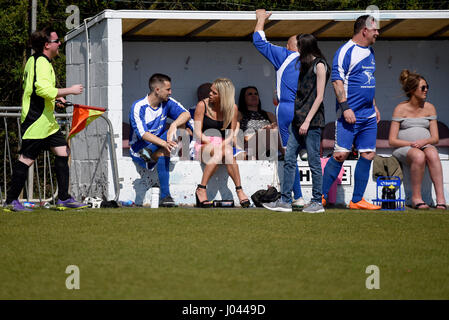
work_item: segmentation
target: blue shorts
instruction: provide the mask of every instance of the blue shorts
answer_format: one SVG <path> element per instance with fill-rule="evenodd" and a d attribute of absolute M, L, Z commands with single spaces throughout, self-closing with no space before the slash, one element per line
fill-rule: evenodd
<path fill-rule="evenodd" d="M 279 133 L 281 138 L 282 146 L 286 149 L 289 136 L 289 131 L 288 129 L 293 119 L 294 115 L 294 103 L 288 103 L 282 102 L 277 106 L 276 110 L 276 114 L 278 125 Z"/>
<path fill-rule="evenodd" d="M 377 117 L 357 119 L 355 124 L 349 124 L 341 117 L 335 121 L 336 123 L 334 152 L 350 152 L 353 145 L 360 152 L 375 152 L 376 148 L 377 130 Z"/>
<path fill-rule="evenodd" d="M 130 151 L 130 154 L 133 160 L 134 161 L 141 166 L 141 167 L 146 168 L 151 170 L 155 168 L 156 162 L 151 159 L 151 155 L 159 149 L 163 147 L 160 146 L 155 144 L 150 143 L 144 148 L 143 148 L 137 152 L 133 152 L 132 148 Z M 169 130 L 165 130 L 159 137 L 163 140 L 167 141 L 167 131 Z"/>

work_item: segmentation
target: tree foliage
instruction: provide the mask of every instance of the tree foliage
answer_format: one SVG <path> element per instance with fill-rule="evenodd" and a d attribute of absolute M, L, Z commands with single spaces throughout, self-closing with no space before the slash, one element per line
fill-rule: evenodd
<path fill-rule="evenodd" d="M 295 11 L 307 10 L 312 11 L 349 10 L 363 10 L 370 5 L 376 5 L 382 10 L 437 9 L 449 9 L 449 1 L 390 0 L 375 0 L 371 1 L 363 0 L 282 0 L 275 1 L 257 0 L 193 0 L 189 1 L 177 0 L 158 0 L 154 1 L 134 0 L 83 0 L 79 1 L 67 0 L 39 0 L 37 11 L 37 25 L 38 29 L 50 24 L 57 30 L 59 36 L 63 37 L 67 31 L 65 22 L 69 14 L 65 12 L 68 5 L 75 4 L 80 8 L 80 21 L 97 14 L 105 9 L 174 10 L 211 10 L 250 11 L 260 8 L 266 8 L 267 10 L 282 11 L 288 10 Z M 0 66 L 0 105 L 20 105 L 22 91 L 22 73 L 25 63 L 31 52 L 28 43 L 29 36 L 31 32 L 31 0 L 0 0 L 0 27 L 2 31 L 0 37 L 0 58 L 2 62 Z M 54 62 L 59 87 L 63 87 L 65 83 L 65 63 L 64 48 L 60 48 L 61 55 Z"/>
<path fill-rule="evenodd" d="M 345 10 L 364 10 L 370 5 L 375 5 L 381 10 L 404 10 L 429 9 L 434 10 L 449 9 L 449 1 L 415 0 L 288 0 L 269 1 L 265 0 L 192 0 L 188 1 L 180 0 L 157 0 L 153 1 L 135 0 L 37 0 L 37 30 L 51 24 L 61 38 L 67 33 L 66 20 L 70 14 L 65 12 L 68 5 L 76 4 L 80 10 L 80 22 L 101 12 L 106 9 L 118 10 L 123 9 L 152 10 L 196 10 L 219 11 L 252 11 L 259 8 L 264 8 L 271 11 L 322 11 Z M 22 93 L 22 75 L 25 64 L 31 53 L 31 49 L 29 45 L 29 37 L 31 33 L 31 14 L 32 0 L 0 0 L 0 61 L 0 106 L 20 106 Z M 18 124 L 16 119 L 9 118 L 6 122 L 7 126 L 0 131 L 0 142 L 5 142 L 7 127 L 12 155 L 16 155 L 18 150 Z M 60 56 L 54 60 L 53 64 L 57 77 L 57 87 L 65 87 L 65 60 L 64 49 L 63 45 L 60 49 Z M 0 165 L 0 172 L 9 171 L 11 165 L 2 161 Z M 4 148 L 0 148 L 0 158 L 3 159 Z"/>

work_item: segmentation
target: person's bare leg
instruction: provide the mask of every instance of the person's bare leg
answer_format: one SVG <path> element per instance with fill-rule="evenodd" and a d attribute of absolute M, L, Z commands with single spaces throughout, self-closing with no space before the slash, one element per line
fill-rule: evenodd
<path fill-rule="evenodd" d="M 201 147 L 201 160 L 205 165 L 203 173 L 201 180 L 201 185 L 207 186 L 208 182 L 213 175 L 217 170 L 219 161 L 216 148 L 212 145 L 205 145 Z M 207 189 L 197 188 L 196 193 L 200 202 L 207 200 Z"/>
<path fill-rule="evenodd" d="M 435 147 L 426 147 L 424 151 L 425 156 L 432 182 L 433 182 L 435 190 L 437 204 L 446 204 L 446 202 L 444 194 L 443 173 L 442 167 L 438 152 Z"/>
<path fill-rule="evenodd" d="M 415 205 L 420 203 L 424 203 L 422 198 L 421 187 L 424 175 L 425 166 L 426 162 L 426 158 L 424 152 L 416 148 L 411 148 L 407 154 L 407 162 L 410 167 L 410 171 L 412 188 L 412 204 Z M 419 207 L 422 208 L 428 208 L 427 204 Z"/>
<path fill-rule="evenodd" d="M 241 186 L 241 179 L 238 165 L 232 153 L 232 148 L 225 148 L 224 152 L 225 156 L 225 160 L 224 160 L 226 167 L 228 173 L 235 185 L 237 187 Z M 247 195 L 243 192 L 243 189 L 238 189 L 240 190 L 236 190 L 236 192 L 240 202 L 244 201 L 248 199 Z"/>

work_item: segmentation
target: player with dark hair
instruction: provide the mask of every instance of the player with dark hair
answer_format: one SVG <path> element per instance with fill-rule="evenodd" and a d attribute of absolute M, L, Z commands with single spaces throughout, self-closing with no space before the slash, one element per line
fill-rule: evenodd
<path fill-rule="evenodd" d="M 149 80 L 149 87 L 150 93 L 145 97 L 134 102 L 131 108 L 129 116 L 130 124 L 132 128 L 130 132 L 130 154 L 133 160 L 142 167 L 153 170 L 156 165 L 160 184 L 160 206 L 170 207 L 176 205 L 170 194 L 169 187 L 169 170 L 170 154 L 173 149 L 177 147 L 177 143 L 175 139 L 177 128 L 190 120 L 190 113 L 178 102 L 174 99 L 170 97 L 172 92 L 171 85 L 171 79 L 167 75 L 156 73 L 151 76 Z M 167 116 L 173 120 L 168 129 L 166 129 Z"/>
<path fill-rule="evenodd" d="M 70 150 L 54 116 L 55 99 L 65 102 L 64 97 L 71 94 L 77 95 L 82 93 L 83 87 L 80 83 L 67 88 L 56 88 L 55 73 L 51 63 L 54 58 L 59 55 L 59 47 L 61 43 L 56 32 L 50 26 L 38 31 L 34 32 L 31 36 L 31 45 L 35 52 L 28 60 L 25 66 L 23 78 L 24 93 L 22 99 L 21 124 L 22 144 L 18 161 L 15 163 L 11 182 L 4 207 L 4 211 L 31 211 L 21 204 L 18 198 L 25 184 L 29 168 L 42 150 L 51 150 L 55 155 L 55 171 L 58 184 L 58 195 L 57 208 L 61 210 L 68 208 L 84 208 L 88 205 L 78 202 L 68 193 L 69 183 L 69 172 L 68 159 Z"/>

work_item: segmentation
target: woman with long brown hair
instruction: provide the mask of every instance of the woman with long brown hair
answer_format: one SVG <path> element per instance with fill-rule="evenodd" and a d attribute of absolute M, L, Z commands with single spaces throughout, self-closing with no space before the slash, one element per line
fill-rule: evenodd
<path fill-rule="evenodd" d="M 271 203 L 264 203 L 263 206 L 269 210 L 289 212 L 292 211 L 292 200 L 291 196 L 294 183 L 294 173 L 297 162 L 297 157 L 302 147 L 307 149 L 309 166 L 312 174 L 312 198 L 309 205 L 304 208 L 302 212 L 315 213 L 325 212 L 322 202 L 322 171 L 320 157 L 320 148 L 321 132 L 325 125 L 324 110 L 324 105 L 323 103 L 325 88 L 330 75 L 330 68 L 324 56 L 318 46 L 317 40 L 312 34 L 302 34 L 297 36 L 298 49 L 300 53 L 300 70 L 297 94 L 294 109 L 294 117 L 289 129 L 289 136 L 286 151 L 284 165 L 284 178 L 281 188 L 281 198 Z"/>
<path fill-rule="evenodd" d="M 389 136 L 389 142 L 391 146 L 397 148 L 392 154 L 404 165 L 410 166 L 412 197 L 412 206 L 417 209 L 427 209 L 430 207 L 422 200 L 421 186 L 423 179 L 425 167 L 427 164 L 436 195 L 436 209 L 446 209 L 446 201 L 444 195 L 442 166 L 439 156 L 438 151 L 434 145 L 438 143 L 439 137 L 437 119 L 437 114 L 434 105 L 426 101 L 429 88 L 428 84 L 424 77 L 408 70 L 403 70 L 400 75 L 400 81 L 402 88 L 408 99 L 398 104 L 394 110 Z"/>

